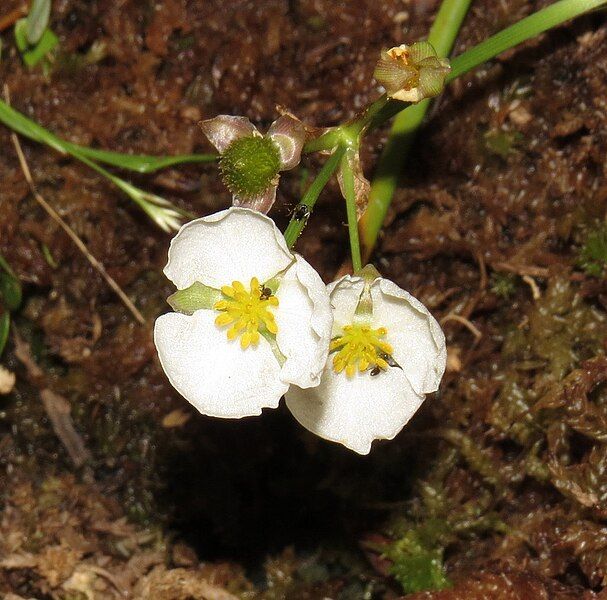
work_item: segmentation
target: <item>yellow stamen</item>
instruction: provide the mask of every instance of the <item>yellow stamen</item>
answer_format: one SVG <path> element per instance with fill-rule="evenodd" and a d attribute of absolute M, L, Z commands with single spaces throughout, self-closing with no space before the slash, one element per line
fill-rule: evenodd
<path fill-rule="evenodd" d="M 260 331 L 267 331 L 274 336 L 279 331 L 273 315 L 270 309 L 278 306 L 279 302 L 277 296 L 264 294 L 264 286 L 260 285 L 258 278 L 252 277 L 248 290 L 240 281 L 233 281 L 231 286 L 226 285 L 221 288 L 224 299 L 220 300 L 214 304 L 213 308 L 221 313 L 215 318 L 215 324 L 219 327 L 230 326 L 226 333 L 227 337 L 231 342 L 240 336 L 240 345 L 243 350 L 258 344 L 260 339 Z"/>
<path fill-rule="evenodd" d="M 355 324 L 343 327 L 342 335 L 333 339 L 330 344 L 330 352 L 336 351 L 333 361 L 334 372 L 339 373 L 345 370 L 347 376 L 352 377 L 357 371 L 361 373 L 369 369 L 379 368 L 383 370 L 387 369 L 389 365 L 384 355 L 392 356 L 393 350 L 391 345 L 381 339 L 387 334 L 386 328 L 371 329 L 368 325 Z"/>

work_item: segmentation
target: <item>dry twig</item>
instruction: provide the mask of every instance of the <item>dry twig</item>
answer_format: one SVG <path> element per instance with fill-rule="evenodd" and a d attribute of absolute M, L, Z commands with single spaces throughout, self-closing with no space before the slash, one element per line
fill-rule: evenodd
<path fill-rule="evenodd" d="M 41 400 L 54 432 L 66 450 L 74 465 L 79 468 L 90 459 L 90 452 L 86 447 L 82 438 L 75 428 L 71 416 L 71 407 L 69 401 L 46 387 L 45 373 L 37 364 L 32 356 L 29 344 L 23 340 L 15 328 L 13 335 L 15 346 L 15 356 L 24 366 L 31 381 L 41 389 L 40 394 Z"/>
<path fill-rule="evenodd" d="M 541 292 L 539 287 L 535 280 L 529 275 L 525 275 L 521 278 L 531 289 L 533 300 L 537 300 L 541 298 Z"/>
<path fill-rule="evenodd" d="M 28 10 L 25 4 L 13 10 L 5 15 L 0 17 L 0 32 L 1 32 L 15 24 L 17 20 L 26 15 Z"/>
<path fill-rule="evenodd" d="M 52 426 L 53 430 L 65 448 L 73 463 L 76 467 L 80 467 L 90 458 L 90 454 L 81 437 L 75 429 L 71 417 L 71 407 L 69 403 L 66 399 L 47 388 L 42 390 L 40 394 L 44 407 Z"/>
<path fill-rule="evenodd" d="M 450 313 L 444 317 L 440 320 L 440 324 L 443 325 L 447 322 L 452 321 L 458 322 L 463 325 L 473 334 L 477 341 L 481 339 L 482 335 L 481 331 L 470 321 L 461 315 Z"/>
<path fill-rule="evenodd" d="M 91 264 L 100 274 L 106 282 L 118 296 L 139 323 L 144 324 L 145 320 L 143 316 L 126 294 L 112 277 L 107 272 L 103 264 L 98 261 L 90 252 L 82 240 L 62 218 L 46 201 L 38 191 L 34 182 L 28 165 L 17 135 L 13 133 L 11 137 L 22 170 L 27 183 L 35 199 L 53 220 L 57 222 Z M 8 92 L 5 85 L 5 94 L 8 104 Z"/>

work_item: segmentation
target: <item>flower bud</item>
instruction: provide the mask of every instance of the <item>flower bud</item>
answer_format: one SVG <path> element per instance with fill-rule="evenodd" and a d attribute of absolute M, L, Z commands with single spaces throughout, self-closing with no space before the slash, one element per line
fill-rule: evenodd
<path fill-rule="evenodd" d="M 402 45 L 383 51 L 374 73 L 374 77 L 386 90 L 389 97 L 406 102 L 416 103 L 426 98 L 437 96 L 441 93 L 444 87 L 446 77 L 450 69 L 448 60 L 444 58 L 439 58 L 433 46 L 428 42 L 416 42 L 410 46 Z"/>

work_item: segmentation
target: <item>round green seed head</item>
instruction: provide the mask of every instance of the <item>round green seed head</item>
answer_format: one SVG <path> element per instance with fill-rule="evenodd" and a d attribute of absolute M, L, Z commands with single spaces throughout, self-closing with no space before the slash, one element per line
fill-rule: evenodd
<path fill-rule="evenodd" d="M 255 196 L 263 192 L 276 183 L 276 177 L 280 169 L 280 152 L 275 143 L 270 139 L 258 136 L 251 136 L 235 140 L 224 152 L 220 160 L 220 167 L 224 184 L 232 193 L 244 198 Z"/>

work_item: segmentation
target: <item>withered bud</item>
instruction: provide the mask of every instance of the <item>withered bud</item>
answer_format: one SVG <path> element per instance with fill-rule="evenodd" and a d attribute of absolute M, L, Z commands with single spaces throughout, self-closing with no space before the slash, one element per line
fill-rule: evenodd
<path fill-rule="evenodd" d="M 410 46 L 404 44 L 381 52 L 381 57 L 374 72 L 374 77 L 385 89 L 389 97 L 406 102 L 416 103 L 426 98 L 437 96 L 441 93 L 444 87 L 446 77 L 450 70 L 449 60 L 439 57 L 430 42 L 423 41 L 414 43 Z"/>

